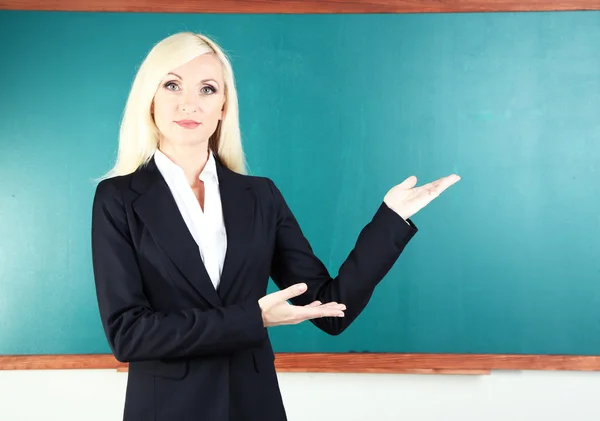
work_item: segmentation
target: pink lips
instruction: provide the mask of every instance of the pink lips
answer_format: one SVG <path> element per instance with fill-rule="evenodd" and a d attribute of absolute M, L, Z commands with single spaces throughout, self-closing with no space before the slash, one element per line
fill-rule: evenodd
<path fill-rule="evenodd" d="M 189 129 L 193 129 L 199 126 L 201 124 L 193 120 L 181 120 L 179 121 L 175 121 L 177 124 L 184 128 Z"/>

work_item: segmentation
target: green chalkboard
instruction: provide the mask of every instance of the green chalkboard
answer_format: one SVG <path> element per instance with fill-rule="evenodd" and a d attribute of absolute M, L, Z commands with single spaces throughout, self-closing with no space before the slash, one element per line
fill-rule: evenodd
<path fill-rule="evenodd" d="M 270 330 L 276 352 L 343 352 L 347 351 L 464 353 L 600 354 L 600 12 L 367 15 L 211 15 L 37 12 L 0 11 L 1 67 L 0 134 L 0 354 L 74 354 L 110 352 L 99 322 L 90 261 L 90 221 L 95 179 L 109 168 L 115 156 L 120 118 L 135 70 L 153 44 L 173 32 L 191 30 L 213 36 L 230 54 L 238 82 L 242 133 L 251 173 L 271 177 L 281 189 L 316 252 L 334 275 L 389 188 L 414 173 L 423 183 L 456 171 L 463 180 L 413 218 L 420 231 L 375 293 L 365 312 L 343 335 L 331 338 L 307 323 Z"/>

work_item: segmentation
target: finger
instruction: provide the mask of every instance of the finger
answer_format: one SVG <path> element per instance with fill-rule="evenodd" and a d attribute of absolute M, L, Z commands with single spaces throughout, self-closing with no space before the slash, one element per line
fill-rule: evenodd
<path fill-rule="evenodd" d="M 291 286 L 283 290 L 277 291 L 267 295 L 268 296 L 263 297 L 265 301 L 267 301 L 268 305 L 273 305 L 273 304 L 286 301 L 298 296 L 305 292 L 307 289 L 307 285 L 304 283 L 300 283 Z"/>
<path fill-rule="evenodd" d="M 335 302 L 331 302 L 321 305 L 320 307 L 332 308 L 337 308 L 345 311 L 346 307 L 344 304 L 342 304 Z"/>
<path fill-rule="evenodd" d="M 432 196 L 438 196 L 449 187 L 459 181 L 461 179 L 458 175 L 453 174 L 448 176 L 441 178 L 430 183 L 424 185 L 419 188 L 420 192 Z"/>
<path fill-rule="evenodd" d="M 438 180 L 438 181 L 435 185 L 434 190 L 434 194 L 439 195 L 452 185 L 459 181 L 460 179 L 461 178 L 457 175 L 453 174 Z"/>
<path fill-rule="evenodd" d="M 319 301 L 315 301 L 309 304 L 305 305 L 305 307 L 313 307 L 320 306 L 322 303 Z"/>
<path fill-rule="evenodd" d="M 344 317 L 344 312 L 340 309 L 333 307 L 326 307 L 320 306 L 315 308 L 307 307 L 296 307 L 295 310 L 296 315 L 295 319 L 300 321 L 326 317 Z"/>
<path fill-rule="evenodd" d="M 439 182 L 439 187 L 445 190 L 445 189 L 454 184 L 460 180 L 460 176 L 459 176 L 455 174 L 451 174 L 438 180 Z"/>

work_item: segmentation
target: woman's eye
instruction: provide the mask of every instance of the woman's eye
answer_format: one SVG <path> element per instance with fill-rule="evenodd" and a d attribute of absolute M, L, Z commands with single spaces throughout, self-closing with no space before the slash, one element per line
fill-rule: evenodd
<path fill-rule="evenodd" d="M 212 94 L 216 92 L 216 89 L 213 87 L 209 85 L 208 85 L 201 88 L 201 93 L 204 94 L 208 95 Z"/>
<path fill-rule="evenodd" d="M 174 82 L 168 82 L 163 86 L 168 90 L 172 90 L 170 91 L 177 90 L 179 88 L 177 84 Z"/>

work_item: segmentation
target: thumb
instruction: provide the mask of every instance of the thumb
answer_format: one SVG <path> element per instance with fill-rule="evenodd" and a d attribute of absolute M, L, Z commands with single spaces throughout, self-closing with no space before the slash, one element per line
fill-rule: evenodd
<path fill-rule="evenodd" d="M 283 302 L 300 295 L 307 290 L 307 285 L 304 283 L 300 283 L 291 286 L 283 290 L 277 291 L 273 293 L 269 294 L 269 303 L 274 304 L 278 302 Z"/>
<path fill-rule="evenodd" d="M 400 188 L 404 190 L 407 190 L 412 188 L 416 185 L 417 181 L 417 177 L 415 176 L 410 176 L 397 186 Z"/>

